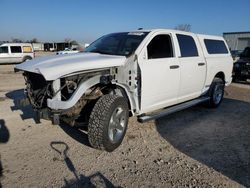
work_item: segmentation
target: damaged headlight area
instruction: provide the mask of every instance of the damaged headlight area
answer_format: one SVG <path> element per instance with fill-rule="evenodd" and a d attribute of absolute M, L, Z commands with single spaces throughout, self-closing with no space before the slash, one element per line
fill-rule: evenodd
<path fill-rule="evenodd" d="M 86 81 L 95 76 L 100 75 L 103 80 L 103 75 L 109 75 L 109 69 L 104 71 L 98 72 L 85 73 L 63 77 L 57 80 L 51 81 L 46 81 L 42 75 L 28 72 L 24 72 L 24 76 L 26 83 L 26 95 L 30 103 L 33 107 L 37 114 L 39 120 L 41 119 L 39 118 L 51 120 L 55 124 L 59 124 L 59 118 L 68 124 L 72 126 L 76 124 L 77 119 L 82 118 L 81 123 L 83 118 L 87 121 L 87 117 L 90 113 L 89 110 L 84 110 L 85 106 L 87 106 L 86 109 L 90 109 L 90 106 L 93 105 L 95 100 L 102 96 L 106 89 L 107 88 L 105 84 L 98 84 L 88 89 L 77 102 L 74 106 L 68 109 L 52 109 L 48 107 L 47 100 L 50 99 L 55 99 L 59 101 L 69 101 L 81 84 L 84 84 Z"/>
<path fill-rule="evenodd" d="M 23 74 L 25 79 L 26 88 L 25 92 L 30 102 L 34 109 L 38 109 L 45 108 L 47 105 L 46 100 L 47 102 L 47 98 L 52 98 L 53 96 L 52 85 L 52 81 L 47 82 L 42 75 L 34 73 L 26 72 Z"/>

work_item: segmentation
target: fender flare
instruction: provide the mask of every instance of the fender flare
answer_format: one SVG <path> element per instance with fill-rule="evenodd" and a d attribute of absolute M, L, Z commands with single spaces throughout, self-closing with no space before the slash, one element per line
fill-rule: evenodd
<path fill-rule="evenodd" d="M 121 84 L 117 83 L 114 84 L 116 85 L 123 89 L 125 93 L 129 103 L 130 108 L 132 115 L 133 117 L 135 113 L 134 110 L 135 108 L 136 110 L 136 103 L 130 93 L 127 87 Z"/>

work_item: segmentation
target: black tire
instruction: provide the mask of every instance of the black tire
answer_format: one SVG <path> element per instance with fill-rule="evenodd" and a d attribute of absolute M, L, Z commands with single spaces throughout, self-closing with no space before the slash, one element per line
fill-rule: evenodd
<path fill-rule="evenodd" d="M 224 89 L 225 85 L 224 81 L 220 78 L 214 78 L 214 79 L 211 85 L 209 90 L 208 95 L 210 98 L 207 104 L 207 106 L 211 108 L 215 108 L 219 106 L 221 103 L 223 99 L 224 93 Z"/>
<path fill-rule="evenodd" d="M 129 115 L 128 104 L 127 100 L 123 97 L 116 95 L 107 94 L 101 97 L 96 103 L 90 115 L 88 129 L 88 136 L 91 146 L 97 149 L 104 150 L 111 152 L 117 148 L 121 143 L 125 135 L 127 127 Z M 116 120 L 120 117 L 119 121 L 114 121 L 114 115 L 116 118 Z M 120 116 L 118 118 L 118 111 L 123 115 Z M 117 129 L 113 127 L 117 125 L 119 125 Z M 115 129 L 118 132 L 114 132 Z M 117 110 L 122 110 L 120 111 Z"/>
<path fill-rule="evenodd" d="M 24 57 L 22 62 L 29 61 L 27 60 L 32 60 L 32 57 L 28 56 L 26 56 Z"/>
<path fill-rule="evenodd" d="M 240 80 L 241 81 L 245 81 L 243 82 L 247 81 L 247 78 L 246 77 L 242 77 Z"/>
<path fill-rule="evenodd" d="M 232 78 L 232 82 L 237 82 L 237 80 L 236 76 L 233 76 Z"/>

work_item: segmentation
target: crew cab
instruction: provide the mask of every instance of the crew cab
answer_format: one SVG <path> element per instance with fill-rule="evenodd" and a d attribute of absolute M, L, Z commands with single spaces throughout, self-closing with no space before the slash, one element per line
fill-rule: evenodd
<path fill-rule="evenodd" d="M 3 63 L 20 63 L 25 61 L 30 60 L 34 58 L 34 51 L 32 45 L 29 43 L 5 43 L 0 46 L 0 64 Z"/>
<path fill-rule="evenodd" d="M 224 93 L 224 87 L 231 83 L 232 77 L 233 60 L 226 43 L 222 37 L 197 34 L 173 30 L 161 29 L 141 30 L 108 34 L 98 39 L 87 47 L 85 52 L 60 56 L 54 56 L 39 58 L 27 63 L 26 62 L 16 66 L 15 71 L 23 71 L 27 87 L 25 91 L 27 99 L 20 101 L 23 105 L 31 104 L 36 112 L 39 118 L 50 119 L 55 124 L 65 122 L 72 126 L 87 125 L 89 142 L 95 148 L 111 152 L 120 145 L 126 132 L 129 117 L 137 116 L 139 122 L 144 122 L 164 116 L 200 103 L 205 103 L 210 107 L 218 107 L 222 101 Z"/>

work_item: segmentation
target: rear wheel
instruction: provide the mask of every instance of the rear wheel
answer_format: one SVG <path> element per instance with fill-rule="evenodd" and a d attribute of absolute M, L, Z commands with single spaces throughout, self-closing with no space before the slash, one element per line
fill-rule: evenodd
<path fill-rule="evenodd" d="M 28 56 L 24 57 L 22 62 L 28 61 L 33 59 L 31 58 L 33 57 Z"/>
<path fill-rule="evenodd" d="M 224 89 L 225 85 L 223 80 L 220 78 L 214 78 L 214 79 L 210 87 L 209 92 L 208 94 L 210 98 L 208 102 L 208 107 L 210 107 L 215 108 L 219 106 L 223 99 L 224 93 Z"/>
<path fill-rule="evenodd" d="M 89 121 L 88 130 L 89 141 L 92 147 L 110 152 L 116 149 L 121 143 L 125 135 L 127 127 L 129 114 L 128 111 L 128 105 L 127 100 L 123 97 L 116 95 L 112 95 L 108 94 L 110 95 L 105 95 L 100 98 L 96 103 L 91 113 Z"/>

